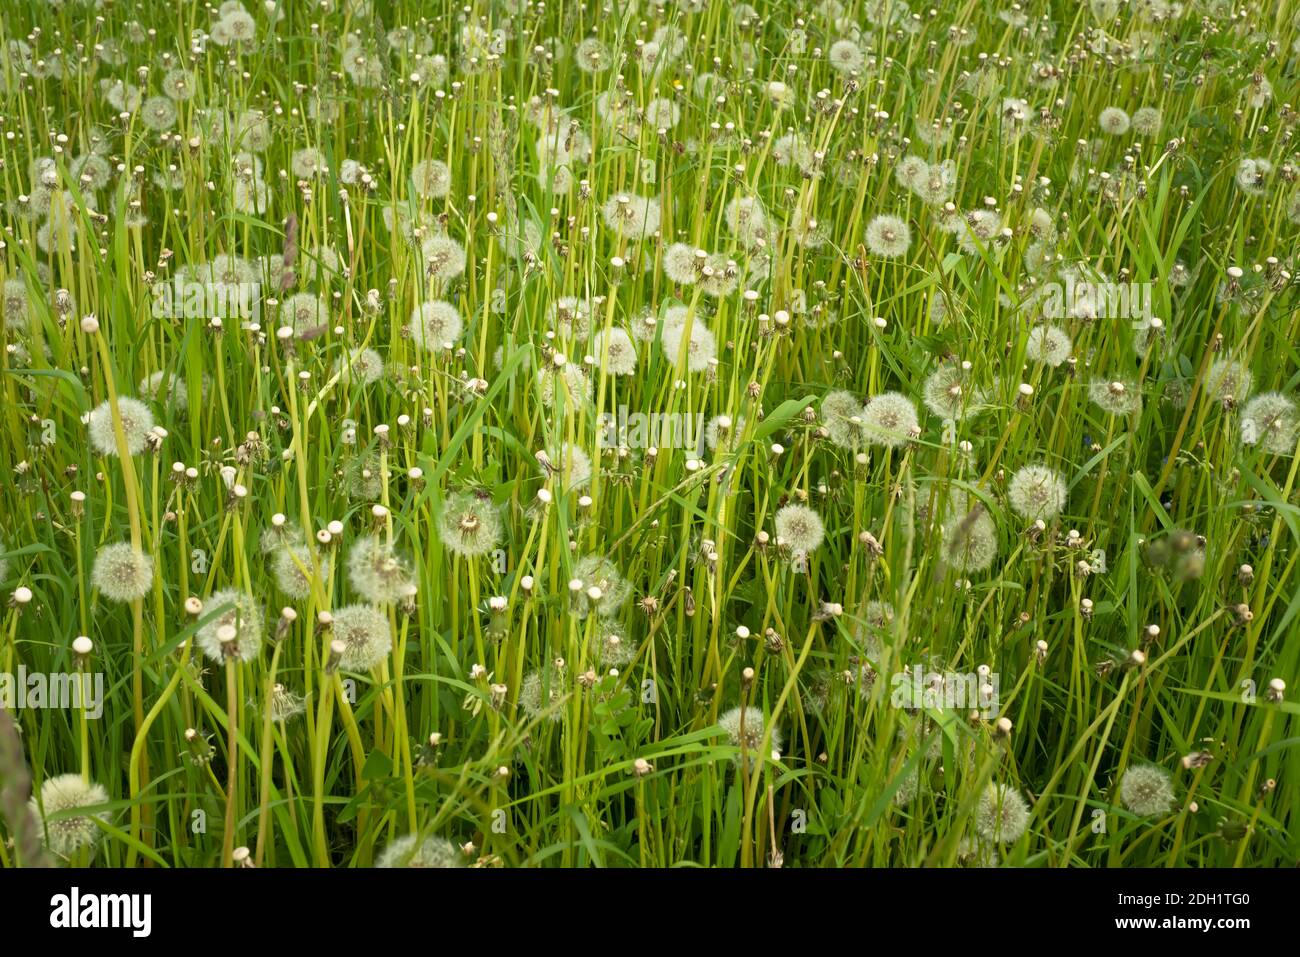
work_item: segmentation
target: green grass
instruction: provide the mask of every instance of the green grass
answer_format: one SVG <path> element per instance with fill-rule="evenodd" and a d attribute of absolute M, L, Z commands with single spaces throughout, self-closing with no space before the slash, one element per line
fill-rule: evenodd
<path fill-rule="evenodd" d="M 1155 6 L 1030 3 L 1002 18 L 985 3 L 905 11 L 900 4 L 550 4 L 285 3 L 281 19 L 250 3 L 255 41 L 191 50 L 191 34 L 238 22 L 233 9 L 118 1 L 99 11 L 74 0 L 11 11 L 0 26 L 4 316 L 0 332 L 0 583 L 0 672 L 103 674 L 104 710 L 13 708 L 0 719 L 0 867 L 37 863 L 43 838 L 55 857 L 102 866 L 371 866 L 391 842 L 413 832 L 452 840 L 478 866 L 1283 866 L 1299 859 L 1300 500 L 1294 403 L 1264 443 L 1252 397 L 1300 392 L 1295 88 L 1300 7 L 1196 3 L 1163 18 Z M 394 646 L 361 668 L 339 666 L 330 614 L 376 597 L 347 567 L 365 535 L 396 549 L 416 589 L 378 604 Z M 221 256 L 243 257 L 260 287 L 254 318 L 155 315 L 157 290 Z M 1157 332 L 1119 315 L 1044 317 L 1043 290 L 1070 277 L 1148 285 Z M 893 679 L 914 667 L 996 680 L 996 708 L 901 707 Z M 602 449 L 603 417 L 620 411 L 733 426 L 700 455 L 635 435 Z M 916 405 L 918 429 L 879 436 L 822 407 L 839 390 L 862 402 L 895 391 Z M 207 656 L 224 588 L 247 592 L 265 617 L 262 645 L 240 632 L 241 658 Z M 103 786 L 102 818 L 25 811 L 25 793 L 65 773 Z M 102 547 L 123 541 L 153 560 L 137 598 L 114 602 L 91 573 Z M 1038 463 L 1060 474 L 1068 495 L 1037 527 L 1011 491 L 1014 474 Z M 826 534 L 805 559 L 777 539 L 776 514 L 793 503 L 814 508 Z M 1120 796 L 1124 773 L 1146 764 L 1168 772 L 1173 798 L 1145 815 Z M 449 351 L 409 327 L 414 309 L 431 298 L 452 303 L 462 321 Z M 622 193 L 659 202 L 658 234 L 607 224 L 603 207 Z M 964 376 L 959 420 L 945 420 L 921 400 L 936 371 Z M 133 455 L 122 398 L 144 399 L 165 435 Z M 950 187 L 908 189 L 896 172 L 909 154 L 956 175 Z M 465 249 L 464 270 L 432 275 L 422 241 L 444 233 Z M 885 259 L 867 224 L 886 213 L 908 223 L 903 255 Z M 1069 362 L 1038 362 L 1030 331 L 1049 323 L 1070 336 Z M 176 68 L 191 81 L 171 123 L 145 121 Z M 718 255 L 687 285 L 665 259 L 675 242 Z M 993 528 L 997 554 L 962 572 L 952 543 Z M 1015 839 L 989 840 L 989 784 L 1016 789 L 1004 814 Z M 260 547 L 277 514 L 306 533 L 297 552 Z M 326 313 L 293 324 L 279 304 L 302 291 L 323 297 Z M 448 164 L 447 194 L 423 197 L 414 175 L 430 159 Z M 1161 114 L 1116 136 L 1101 131 L 1105 107 Z M 710 330 L 717 360 L 692 371 L 680 338 Z M 574 62 L 579 40 L 598 38 L 614 67 L 592 74 Z M 616 376 L 609 329 L 632 332 L 636 368 Z M 1119 380 L 1141 409 L 1104 410 L 1089 393 Z M 767 213 L 760 229 L 737 229 L 728 206 L 753 197 Z M 850 38 L 864 57 L 853 75 L 833 69 L 827 50 Z M 568 488 L 566 447 L 592 459 L 590 479 Z M 347 358 L 360 347 L 378 354 L 373 383 Z M 1222 376 L 1225 357 L 1251 372 L 1248 389 Z M 100 445 L 83 417 L 105 402 Z M 586 303 L 577 322 L 556 314 L 570 296 Z M 138 88 L 143 105 L 112 95 L 118 80 Z M 726 713 L 739 706 L 754 711 L 729 735 Z M 963 213 L 997 210 L 991 231 Z M 161 372 L 160 397 L 138 385 Z"/>

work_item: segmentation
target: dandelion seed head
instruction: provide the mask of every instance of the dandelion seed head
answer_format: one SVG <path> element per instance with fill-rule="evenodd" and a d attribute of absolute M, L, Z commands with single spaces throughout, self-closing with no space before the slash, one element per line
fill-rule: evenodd
<path fill-rule="evenodd" d="M 1138 413 L 1142 407 L 1141 395 L 1135 383 L 1122 380 L 1094 380 L 1089 386 L 1088 394 L 1091 401 L 1106 413 L 1119 416 L 1125 416 Z"/>
<path fill-rule="evenodd" d="M 298 600 L 305 600 L 310 597 L 313 579 L 312 570 L 313 566 L 310 548 L 304 543 L 287 544 L 273 551 L 270 567 L 278 588 L 288 597 Z M 321 556 L 321 581 L 328 580 L 330 564 L 327 556 Z"/>
<path fill-rule="evenodd" d="M 416 344 L 427 351 L 434 353 L 442 352 L 446 343 L 454 343 L 459 339 L 463 331 L 463 322 L 459 312 L 451 303 L 441 300 L 432 300 L 419 304 L 413 313 L 411 321 L 411 334 Z"/>
<path fill-rule="evenodd" d="M 1117 107 L 1111 106 L 1102 110 L 1098 119 L 1098 126 L 1103 133 L 1112 136 L 1121 136 L 1128 132 L 1130 127 L 1130 117 L 1124 110 Z"/>
<path fill-rule="evenodd" d="M 3 286 L 3 316 L 5 325 L 10 331 L 21 332 L 26 330 L 28 324 L 31 299 L 25 281 L 19 278 L 5 279 Z"/>
<path fill-rule="evenodd" d="M 920 433 L 918 413 L 912 400 L 898 392 L 886 392 L 871 398 L 861 412 L 862 430 L 869 444 L 890 448 L 900 448 Z"/>
<path fill-rule="evenodd" d="M 463 273 L 467 263 L 467 254 L 459 242 L 447 236 L 434 235 L 421 242 L 420 251 L 424 267 L 424 274 L 433 281 L 443 283 Z"/>
<path fill-rule="evenodd" d="M 911 227 L 902 219 L 893 215 L 878 215 L 869 222 L 865 234 L 865 242 L 868 249 L 872 254 L 886 258 L 899 258 L 907 254 L 912 238 Z"/>
<path fill-rule="evenodd" d="M 758 197 L 750 195 L 738 195 L 730 200 L 724 210 L 724 218 L 730 233 L 746 248 L 760 247 L 766 244 L 770 229 L 768 215 L 762 202 Z"/>
<path fill-rule="evenodd" d="M 974 813 L 974 826 L 977 834 L 985 840 L 995 843 L 1014 843 L 1024 834 L 1029 822 L 1029 809 L 1021 793 L 1009 784 L 990 783 L 980 797 Z"/>
<path fill-rule="evenodd" d="M 581 448 L 569 443 L 563 443 L 556 449 L 550 452 L 547 457 L 549 463 L 545 469 L 553 473 L 561 491 L 570 491 L 583 487 L 589 482 L 592 472 L 592 463 L 590 457 Z"/>
<path fill-rule="evenodd" d="M 635 644 L 618 631 L 600 628 L 593 635 L 592 641 L 593 645 L 592 651 L 595 659 L 603 668 L 621 668 L 635 660 L 637 649 Z"/>
<path fill-rule="evenodd" d="M 465 856 L 453 842 L 438 836 L 422 837 L 415 833 L 397 839 L 388 844 L 376 859 L 375 868 L 459 868 L 465 866 Z"/>
<path fill-rule="evenodd" d="M 144 451 L 155 426 L 154 418 L 147 405 L 136 399 L 123 396 L 118 398 L 117 404 L 128 455 L 135 456 Z M 91 444 L 101 456 L 118 456 L 118 447 L 111 403 L 106 400 L 90 413 L 88 427 Z"/>
<path fill-rule="evenodd" d="M 369 672 L 388 658 L 393 646 L 392 630 L 388 616 L 380 608 L 366 604 L 354 604 L 335 609 L 332 613 L 332 632 L 335 639 L 343 642 L 346 646 L 340 660 L 340 668 L 354 672 Z"/>
<path fill-rule="evenodd" d="M 335 370 L 343 379 L 370 386 L 384 377 L 384 360 L 378 352 L 369 348 L 355 348 L 348 351 L 347 357 L 337 361 Z"/>
<path fill-rule="evenodd" d="M 106 804 L 110 800 L 107 790 L 99 784 L 85 782 L 80 774 L 68 773 L 45 779 L 41 786 L 39 803 L 34 796 L 29 803 L 29 808 L 39 827 L 47 834 L 49 850 L 66 859 L 84 849 L 94 848 L 103 832 L 94 821 L 111 822 L 112 814 L 107 810 L 55 820 L 47 819 L 60 812 Z"/>
<path fill-rule="evenodd" d="M 1060 327 L 1048 325 L 1039 325 L 1030 330 L 1026 345 L 1026 356 L 1032 361 L 1036 361 L 1053 368 L 1059 367 L 1070 357 L 1073 346 L 1070 336 Z"/>
<path fill-rule="evenodd" d="M 389 604 L 409 599 L 417 590 L 411 568 L 407 560 L 397 553 L 395 548 L 376 535 L 368 535 L 358 539 L 350 550 L 346 565 L 348 581 L 353 590 L 368 602 L 374 604 Z"/>
<path fill-rule="evenodd" d="M 827 58 L 831 67 L 839 73 L 848 74 L 861 71 L 865 63 L 865 56 L 857 43 L 849 39 L 839 39 L 832 43 L 827 52 Z"/>
<path fill-rule="evenodd" d="M 215 592 L 204 601 L 203 612 L 205 617 L 215 612 L 215 616 L 202 625 L 195 634 L 195 643 L 208 658 L 219 663 L 225 661 L 225 644 L 221 638 L 226 629 L 233 629 L 235 653 L 239 660 L 247 662 L 257 659 L 263 640 L 263 613 L 261 607 L 252 596 L 237 589 L 223 589 Z"/>
<path fill-rule="evenodd" d="M 915 155 L 906 155 L 894 166 L 894 175 L 897 182 L 907 188 L 914 191 L 919 190 L 929 175 L 930 165 L 922 158 Z"/>
<path fill-rule="evenodd" d="M 1132 114 L 1131 123 L 1133 131 L 1142 136 L 1153 137 L 1159 134 L 1163 121 L 1162 112 L 1158 109 L 1150 106 L 1140 108 Z"/>
<path fill-rule="evenodd" d="M 1016 471 L 1008 486 L 1008 499 L 1013 510 L 1019 515 L 1030 520 L 1050 521 L 1060 514 L 1066 503 L 1067 490 L 1063 478 L 1054 470 L 1042 465 L 1027 465 Z"/>
<path fill-rule="evenodd" d="M 825 527 L 819 514 L 807 506 L 796 504 L 788 504 L 777 511 L 774 522 L 778 543 L 789 549 L 792 554 L 806 556 L 821 545 L 825 536 Z"/>
<path fill-rule="evenodd" d="M 691 285 L 697 280 L 696 250 L 687 243 L 672 243 L 664 251 L 662 261 L 664 273 L 670 281 L 678 285 Z"/>
<path fill-rule="evenodd" d="M 415 194 L 423 199 L 440 198 L 448 195 L 452 181 L 450 168 L 444 161 L 433 159 L 426 159 L 418 162 L 412 167 L 411 175 Z"/>
<path fill-rule="evenodd" d="M 444 502 L 440 530 L 440 535 L 443 546 L 454 555 L 471 558 L 491 553 L 500 542 L 503 531 L 503 525 L 499 509 L 493 504 L 490 498 L 471 492 L 459 492 L 451 495 Z"/>
<path fill-rule="evenodd" d="M 727 736 L 729 745 L 742 749 L 733 760 L 739 766 L 743 755 L 747 765 L 761 746 L 766 729 L 766 721 L 762 710 L 753 706 L 732 708 L 719 716 L 718 723 Z M 773 727 L 770 741 L 770 745 L 773 752 L 779 753 L 782 748 L 782 737 L 779 727 Z"/>
<path fill-rule="evenodd" d="M 935 415 L 944 420 L 960 421 L 980 410 L 984 400 L 983 392 L 974 386 L 970 371 L 955 363 L 945 363 L 928 377 L 923 386 L 923 400 L 925 405 Z"/>
<path fill-rule="evenodd" d="M 624 376 L 633 374 L 637 367 L 637 358 L 635 346 L 629 333 L 623 328 L 616 326 L 598 333 L 595 339 L 595 356 L 608 374 Z"/>
<path fill-rule="evenodd" d="M 574 612 L 580 619 L 594 613 L 607 618 L 616 615 L 631 594 L 631 585 L 623 578 L 614 562 L 605 556 L 587 555 L 578 561 L 574 567 L 574 576 L 586 586 L 595 586 L 599 591 L 599 596 L 593 600 L 585 591 L 579 593 L 574 602 Z"/>
<path fill-rule="evenodd" d="M 998 536 L 996 524 L 980 503 L 970 504 L 964 496 L 955 496 L 955 501 L 950 508 L 951 515 L 943 529 L 943 557 L 947 565 L 960 574 L 984 571 L 991 566 L 998 553 Z"/>
<path fill-rule="evenodd" d="M 1249 368 L 1242 363 L 1231 358 L 1221 358 L 1212 363 L 1207 373 L 1206 380 L 1207 393 L 1217 399 L 1241 401 L 1249 394 L 1253 383 L 1253 376 Z"/>
<path fill-rule="evenodd" d="M 631 241 L 639 241 L 653 235 L 659 230 L 661 215 L 659 200 L 630 194 L 617 194 L 606 201 L 602 210 L 606 225 L 617 234 Z"/>
<path fill-rule="evenodd" d="M 128 543 L 115 543 L 102 546 L 96 555 L 90 581 L 102 596 L 113 602 L 128 603 L 142 598 L 151 591 L 154 575 L 153 558 Z"/>
<path fill-rule="evenodd" d="M 281 302 L 278 308 L 279 322 L 293 329 L 295 335 L 300 336 L 319 327 L 326 326 L 330 323 L 330 312 L 328 304 L 324 296 L 308 292 L 300 292 L 290 296 Z"/>
<path fill-rule="evenodd" d="M 543 667 L 526 675 L 520 687 L 519 705 L 529 717 L 534 719 L 545 716 L 550 722 L 559 722 L 564 718 L 563 708 L 555 706 L 565 697 L 566 669 L 553 663 L 548 663 Z"/>
<path fill-rule="evenodd" d="M 701 372 L 709 367 L 709 361 L 716 357 L 717 347 L 713 334 L 700 318 L 696 317 L 690 324 L 689 338 L 687 337 L 685 324 L 667 324 L 662 334 L 662 342 L 665 354 L 674 367 L 678 367 L 683 353 L 685 353 L 684 364 L 688 372 Z"/>
<path fill-rule="evenodd" d="M 1263 195 L 1274 172 L 1274 166 L 1269 160 L 1262 158 L 1244 158 L 1239 162 L 1235 176 L 1235 182 L 1242 191 L 1250 195 Z"/>
<path fill-rule="evenodd" d="M 1120 799 L 1125 808 L 1134 814 L 1144 817 L 1154 817 L 1166 815 L 1174 807 L 1175 798 L 1171 777 L 1162 769 L 1150 764 L 1140 764 L 1127 768 L 1120 781 Z"/>
<path fill-rule="evenodd" d="M 1241 438 L 1244 445 L 1257 445 L 1265 451 L 1274 454 L 1290 456 L 1294 454 L 1300 433 L 1300 416 L 1295 402 L 1279 392 L 1265 392 L 1253 396 L 1242 409 L 1240 422 Z"/>

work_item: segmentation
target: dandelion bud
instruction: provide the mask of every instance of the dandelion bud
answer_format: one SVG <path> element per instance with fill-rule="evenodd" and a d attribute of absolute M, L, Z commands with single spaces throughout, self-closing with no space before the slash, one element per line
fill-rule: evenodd
<path fill-rule="evenodd" d="M 1254 577 L 1254 572 L 1253 567 L 1249 564 L 1243 564 L 1238 568 L 1237 575 L 1239 584 L 1243 587 L 1248 587 L 1253 583 Z"/>
<path fill-rule="evenodd" d="M 347 650 L 347 643 L 340 639 L 335 639 L 330 643 L 329 650 L 329 655 L 327 660 L 325 669 L 327 674 L 332 674 L 337 671 L 340 663 Z"/>
<path fill-rule="evenodd" d="M 1270 702 L 1277 703 L 1283 700 L 1286 687 L 1285 681 L 1280 678 L 1274 678 L 1270 680 L 1266 697 Z"/>
<path fill-rule="evenodd" d="M 234 625 L 224 624 L 216 630 L 216 636 L 221 648 L 224 657 L 229 658 L 236 656 L 238 652 L 237 648 L 238 630 Z"/>

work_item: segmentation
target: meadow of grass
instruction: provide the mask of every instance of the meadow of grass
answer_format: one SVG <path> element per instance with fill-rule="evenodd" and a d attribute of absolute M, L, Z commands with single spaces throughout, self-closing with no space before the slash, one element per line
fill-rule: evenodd
<path fill-rule="evenodd" d="M 0 595 L 0 865 L 351 867 L 388 866 L 1288 866 L 1300 861 L 1300 571 L 1297 120 L 1300 7 L 1284 2 L 793 3 L 341 0 L 213 3 L 7 2 L 0 24 L 0 280 Z"/>

